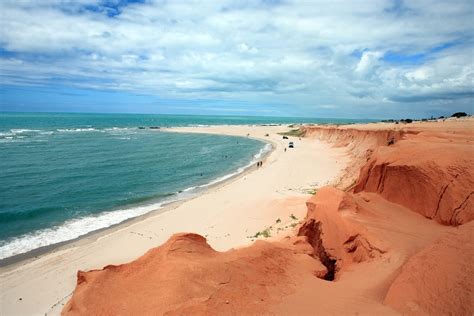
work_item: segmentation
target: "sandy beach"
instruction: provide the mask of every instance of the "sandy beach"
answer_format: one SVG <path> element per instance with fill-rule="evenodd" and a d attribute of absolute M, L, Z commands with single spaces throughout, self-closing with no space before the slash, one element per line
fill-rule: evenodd
<path fill-rule="evenodd" d="M 329 143 L 309 138 L 291 138 L 285 141 L 278 133 L 290 130 L 287 126 L 211 126 L 205 127 L 173 128 L 169 132 L 209 133 L 257 138 L 273 144 L 274 149 L 259 169 L 255 167 L 232 180 L 211 188 L 193 199 L 169 207 L 164 211 L 153 213 L 127 223 L 72 242 L 34 258 L 22 261 L 0 268 L 1 297 L 1 315 L 59 314 L 65 303 L 69 300 L 76 284 L 76 274 L 78 270 L 101 269 L 104 265 L 125 263 L 135 259 L 151 248 L 162 244 L 173 234 L 181 232 L 193 232 L 205 236 L 212 247 L 220 251 L 248 245 L 256 239 L 251 237 L 267 229 L 271 236 L 258 238 L 270 240 L 279 239 L 294 233 L 294 229 L 307 213 L 305 203 L 312 190 L 332 183 L 338 179 L 350 161 L 344 148 L 335 148 Z M 284 150 L 289 140 L 294 142 L 296 148 Z"/>

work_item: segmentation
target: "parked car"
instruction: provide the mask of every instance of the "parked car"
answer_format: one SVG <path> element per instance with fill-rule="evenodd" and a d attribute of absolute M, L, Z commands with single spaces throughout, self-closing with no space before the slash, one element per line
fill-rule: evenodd
<path fill-rule="evenodd" d="M 287 136 L 283 136 L 283 139 L 288 139 L 288 137 Z"/>
<path fill-rule="evenodd" d="M 289 146 L 287 147 L 291 148 L 294 148 L 294 143 L 293 142 L 289 142 Z"/>

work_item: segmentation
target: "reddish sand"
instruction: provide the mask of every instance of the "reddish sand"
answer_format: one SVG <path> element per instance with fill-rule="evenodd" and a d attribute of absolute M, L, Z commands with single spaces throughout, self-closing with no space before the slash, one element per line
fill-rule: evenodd
<path fill-rule="evenodd" d="M 386 199 L 405 206 L 421 214 L 426 217 L 447 225 L 457 225 L 469 222 L 474 218 L 474 176 L 472 168 L 474 164 L 474 147 L 472 141 L 472 137 L 464 135 L 455 135 L 444 133 L 423 132 L 416 135 L 407 135 L 406 140 L 398 142 L 391 146 L 384 146 L 378 147 L 367 164 L 363 168 L 354 192 L 376 192 Z"/>
<path fill-rule="evenodd" d="M 350 150 L 355 160 L 337 187 L 354 189 L 344 191 L 331 187 L 323 187 L 307 202 L 308 214 L 299 229 L 298 237 L 288 237 L 280 242 L 258 242 L 249 247 L 219 253 L 210 248 L 203 237 L 193 234 L 176 235 L 164 244 L 131 263 L 87 272 L 79 272 L 76 289 L 63 314 L 353 314 L 443 314 L 472 315 L 474 311 L 473 281 L 474 235 L 473 211 L 474 121 L 458 122 L 415 124 L 411 127 L 382 124 L 351 127 L 306 127 L 306 136 L 326 140 Z M 354 172 L 362 166 L 361 172 Z"/>
<path fill-rule="evenodd" d="M 403 267 L 401 272 L 390 287 L 385 299 L 385 303 L 392 306 L 406 315 L 414 315 L 422 312 L 430 314 L 451 315 L 472 315 L 474 308 L 474 266 L 473 262 L 474 256 L 474 221 L 460 227 L 455 231 L 446 234 L 433 244 L 427 247 L 409 259 Z"/>
<path fill-rule="evenodd" d="M 277 303 L 277 298 L 289 293 L 295 285 L 292 276 L 306 273 L 325 274 L 326 269 L 320 262 L 307 255 L 312 253 L 312 249 L 304 243 L 288 246 L 281 243 L 273 243 L 258 241 L 248 248 L 223 252 L 217 252 L 210 247 L 202 236 L 194 234 L 178 234 L 169 239 L 164 245 L 153 249 L 133 263 L 117 266 L 108 266 L 101 270 L 78 273 L 78 283 L 73 298 L 62 311 L 66 314 L 88 315 L 153 314 L 157 311 L 161 314 L 180 315 L 208 314 L 218 315 L 262 313 L 268 305 Z"/>

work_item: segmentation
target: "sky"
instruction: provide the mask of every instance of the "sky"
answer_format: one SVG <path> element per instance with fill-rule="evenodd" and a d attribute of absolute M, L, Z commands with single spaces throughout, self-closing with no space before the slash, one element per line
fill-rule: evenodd
<path fill-rule="evenodd" d="M 1 0 L 0 5 L 0 111 L 101 112 L 284 116 L 351 118 L 417 118 L 452 114 L 458 111 L 474 113 L 474 2 L 470 0 L 441 1 L 437 0 L 303 0 L 218 0 L 203 1 L 158 0 Z"/>

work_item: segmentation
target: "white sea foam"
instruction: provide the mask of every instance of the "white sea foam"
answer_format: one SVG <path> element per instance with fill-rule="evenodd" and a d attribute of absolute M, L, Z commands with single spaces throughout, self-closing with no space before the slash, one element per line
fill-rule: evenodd
<path fill-rule="evenodd" d="M 211 125 L 201 124 L 188 124 L 189 127 L 208 127 Z"/>
<path fill-rule="evenodd" d="M 191 197 L 196 195 L 198 190 L 224 181 L 243 172 L 254 164 L 273 148 L 268 142 L 253 158 L 251 162 L 245 166 L 237 169 L 236 171 L 225 175 L 203 185 L 190 187 L 173 196 L 173 198 L 162 201 L 158 203 L 105 212 L 94 216 L 90 216 L 69 220 L 59 226 L 54 227 L 37 231 L 17 237 L 0 244 L 0 259 L 2 259 L 27 252 L 38 248 L 55 244 L 77 238 L 91 232 L 118 224 L 128 219 L 143 215 L 152 211 L 162 208 L 165 204 Z"/>
<path fill-rule="evenodd" d="M 74 239 L 84 235 L 90 232 L 109 227 L 113 225 L 118 224 L 128 219 L 142 215 L 158 209 L 162 208 L 164 204 L 175 200 L 168 200 L 157 203 L 125 209 L 121 209 L 102 213 L 96 216 L 89 216 L 70 220 L 59 226 L 41 230 L 20 236 L 0 245 L 0 259 L 2 259 L 27 252 L 31 250 L 50 245 Z"/>
<path fill-rule="evenodd" d="M 229 179 L 239 174 L 240 174 L 250 167 L 254 165 L 258 161 L 265 155 L 272 150 L 272 146 L 270 143 L 266 143 L 264 147 L 260 149 L 258 153 L 254 155 L 252 160 L 246 165 L 237 169 L 237 170 L 231 173 L 225 175 L 221 177 L 215 179 L 208 183 L 202 185 L 196 186 L 191 187 L 184 190 L 181 192 L 191 192 L 194 190 L 211 186 L 219 183 Z"/>
<path fill-rule="evenodd" d="M 266 144 L 258 153 L 254 155 L 254 158 L 252 162 L 253 163 L 257 162 L 257 161 L 265 155 L 272 150 L 272 145 L 270 143 L 266 143 Z"/>
<path fill-rule="evenodd" d="M 28 129 L 10 129 L 11 133 L 15 134 L 19 134 L 33 132 L 40 132 L 40 130 Z"/>
<path fill-rule="evenodd" d="M 93 128 L 74 128 L 70 129 L 57 129 L 58 132 L 69 132 L 67 133 L 76 132 L 85 132 L 98 131 L 97 129 Z"/>
<path fill-rule="evenodd" d="M 113 127 L 111 128 L 106 128 L 103 130 L 108 131 L 128 131 L 135 130 L 138 128 L 132 127 L 123 127 L 125 128 L 117 127 Z"/>

